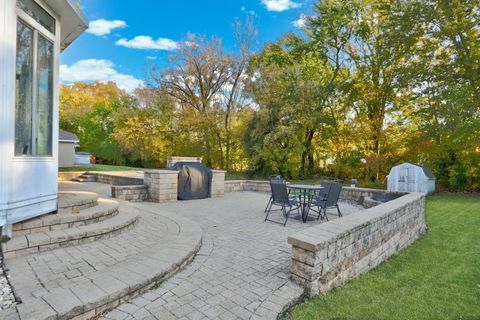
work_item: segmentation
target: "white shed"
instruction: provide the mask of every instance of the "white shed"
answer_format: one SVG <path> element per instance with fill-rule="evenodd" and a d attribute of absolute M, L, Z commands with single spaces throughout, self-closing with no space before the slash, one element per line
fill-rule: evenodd
<path fill-rule="evenodd" d="M 435 177 L 430 169 L 421 165 L 409 163 L 403 163 L 392 168 L 388 176 L 388 191 L 395 191 L 418 192 L 425 193 L 431 193 L 435 192 Z"/>

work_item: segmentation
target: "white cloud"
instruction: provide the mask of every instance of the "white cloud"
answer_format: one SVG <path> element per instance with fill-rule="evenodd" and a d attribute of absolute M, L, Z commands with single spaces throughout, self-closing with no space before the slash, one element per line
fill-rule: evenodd
<path fill-rule="evenodd" d="M 86 31 L 86 32 L 99 36 L 110 34 L 113 29 L 119 28 L 123 28 L 127 26 L 126 22 L 121 20 L 111 20 L 111 21 L 103 19 L 99 19 L 90 22 L 89 27 Z"/>
<path fill-rule="evenodd" d="M 158 38 L 157 40 L 153 40 L 151 36 L 146 36 L 140 35 L 142 36 L 137 36 L 130 40 L 123 38 L 117 41 L 115 45 L 124 46 L 129 48 L 140 49 L 144 49 L 165 50 L 170 51 L 178 48 L 178 43 L 170 39 L 164 38 Z"/>
<path fill-rule="evenodd" d="M 279 12 L 295 8 L 300 7 L 301 4 L 294 2 L 290 0 L 262 0 L 262 3 L 268 11 L 274 11 Z"/>
<path fill-rule="evenodd" d="M 131 92 L 138 87 L 143 85 L 143 81 L 137 79 L 131 75 L 119 73 L 114 67 L 116 66 L 109 60 L 99 59 L 87 59 L 83 60 L 79 60 L 70 66 L 64 65 L 60 65 L 60 78 L 63 83 L 72 83 L 78 81 L 100 81 L 102 82 L 115 81 L 118 87 L 127 91 Z"/>
<path fill-rule="evenodd" d="M 297 28 L 301 29 L 305 27 L 308 20 L 308 19 L 307 15 L 303 14 L 301 14 L 298 20 L 293 21 L 292 24 L 294 26 Z"/>

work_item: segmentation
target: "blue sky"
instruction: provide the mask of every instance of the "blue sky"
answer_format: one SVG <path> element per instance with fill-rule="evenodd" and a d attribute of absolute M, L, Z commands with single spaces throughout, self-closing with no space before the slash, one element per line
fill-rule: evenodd
<path fill-rule="evenodd" d="M 61 78 L 64 83 L 71 83 L 75 81 L 90 81 L 97 80 L 104 81 L 115 80 L 120 87 L 131 91 L 145 79 L 151 65 L 164 66 L 168 65 L 168 56 L 174 53 L 177 43 L 186 39 L 188 32 L 208 36 L 214 35 L 222 38 L 226 51 L 234 50 L 232 22 L 237 18 L 244 20 L 247 15 L 253 15 L 258 34 L 257 50 L 266 42 L 274 41 L 289 31 L 299 32 L 298 24 L 301 20 L 303 14 L 310 14 L 312 10 L 312 0 L 148 0 L 81 0 L 83 11 L 90 22 L 90 28 L 63 52 L 61 59 Z"/>

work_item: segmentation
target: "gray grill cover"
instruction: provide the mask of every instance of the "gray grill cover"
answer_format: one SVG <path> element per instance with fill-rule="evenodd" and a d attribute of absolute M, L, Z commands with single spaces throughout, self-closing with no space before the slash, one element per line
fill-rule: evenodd
<path fill-rule="evenodd" d="M 201 199 L 209 197 L 210 195 L 212 176 L 212 171 L 207 167 L 200 163 L 186 162 L 178 162 L 172 166 L 171 170 L 179 170 L 178 179 L 178 200 L 186 200 Z"/>

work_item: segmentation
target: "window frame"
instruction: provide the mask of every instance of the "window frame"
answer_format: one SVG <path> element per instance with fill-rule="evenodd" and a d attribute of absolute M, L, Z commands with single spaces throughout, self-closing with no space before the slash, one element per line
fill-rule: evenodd
<path fill-rule="evenodd" d="M 55 138 L 58 134 L 58 130 L 55 130 L 56 119 L 58 116 L 58 110 L 55 110 L 55 106 L 58 105 L 58 67 L 60 35 L 60 20 L 57 14 L 56 14 L 42 2 L 38 0 L 34 0 L 39 6 L 55 19 L 55 34 L 52 33 L 15 4 L 16 20 L 16 25 L 19 21 L 33 30 L 33 46 L 32 77 L 33 81 L 32 88 L 32 139 L 31 143 L 32 153 L 24 155 L 20 154 L 16 154 L 14 149 L 14 159 L 31 161 L 40 160 L 53 160 L 55 157 Z M 37 155 L 37 112 L 38 106 L 37 102 L 38 96 L 38 40 L 39 34 L 53 44 L 53 50 L 52 69 L 53 73 L 52 82 L 52 126 L 51 151 L 51 155 Z M 19 32 L 16 26 L 15 37 Z M 16 100 L 15 102 L 15 111 L 16 109 Z M 14 51 L 17 52 L 16 46 Z M 15 150 L 15 143 L 13 147 Z"/>

